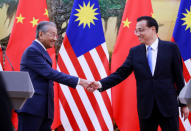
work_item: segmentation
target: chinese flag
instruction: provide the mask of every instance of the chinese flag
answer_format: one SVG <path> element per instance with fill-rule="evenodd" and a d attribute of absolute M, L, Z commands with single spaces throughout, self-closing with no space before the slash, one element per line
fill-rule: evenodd
<path fill-rule="evenodd" d="M 136 24 L 136 19 L 141 16 L 146 16 L 144 15 L 151 16 L 152 14 L 152 9 L 151 0 L 128 0 L 125 7 L 124 12 L 121 23 L 117 40 L 115 45 L 111 63 L 111 71 L 114 72 L 125 60 L 128 55 L 130 48 L 139 44 L 138 38 L 134 35 L 134 32 Z M 139 131 L 139 125 L 137 109 L 136 90 L 136 83 L 135 79 L 134 74 L 132 74 L 124 81 L 115 87 L 112 88 L 112 100 L 113 112 L 114 118 L 118 126 L 121 131 Z"/>
<path fill-rule="evenodd" d="M 22 55 L 25 49 L 31 44 L 33 40 L 35 40 L 36 31 L 36 27 L 39 22 L 42 21 L 47 21 L 49 20 L 48 16 L 48 12 L 46 2 L 46 0 L 34 0 L 30 1 L 26 0 L 19 0 L 19 4 L 18 5 L 15 19 L 13 27 L 9 41 L 6 52 L 7 57 L 8 55 L 9 61 L 6 58 L 5 63 L 5 69 L 6 71 L 10 71 L 14 70 L 15 71 L 19 71 L 20 69 L 20 63 Z M 56 68 L 56 64 L 55 53 L 54 49 L 49 49 L 49 54 L 52 59 L 53 64 L 53 68 Z M 17 115 L 13 113 L 12 117 L 14 117 L 12 119 L 14 127 L 17 128 L 18 121 L 17 119 Z M 13 69 L 11 66 L 12 63 Z"/>
<path fill-rule="evenodd" d="M 23 0 L 19 0 L 19 4 L 18 5 L 15 19 L 13 27 L 9 41 L 6 52 L 6 54 L 8 57 L 15 71 L 19 71 L 20 69 L 20 63 L 22 55 L 24 51 L 32 42 L 35 38 L 36 26 L 40 21 L 47 20 L 45 21 L 49 20 L 48 17 L 46 2 L 46 0 L 35 0 L 31 1 Z M 5 65 L 5 69 L 8 70 L 12 70 L 11 66 L 10 65 L 6 59 Z"/>

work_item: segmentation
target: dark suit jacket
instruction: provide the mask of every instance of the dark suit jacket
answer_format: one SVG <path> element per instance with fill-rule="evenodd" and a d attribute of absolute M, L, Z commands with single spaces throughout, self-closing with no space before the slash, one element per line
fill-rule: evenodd
<path fill-rule="evenodd" d="M 184 85 L 184 81 L 182 71 L 182 62 L 181 57 L 179 51 L 177 47 L 174 43 L 159 40 L 157 58 L 154 76 L 152 76 L 148 63 L 146 53 L 146 48 L 144 44 L 139 45 L 131 49 L 129 54 L 122 66 L 117 69 L 118 70 L 106 78 L 100 80 L 102 87 L 101 91 L 103 91 L 114 86 L 122 81 L 130 75 L 134 71 L 137 87 L 137 101 L 138 113 L 140 118 L 148 118 L 152 112 L 153 106 L 155 101 L 163 116 L 168 117 L 178 114 L 178 105 L 177 96 Z"/>
<path fill-rule="evenodd" d="M 1 102 L 0 111 L 0 131 L 13 131 L 13 126 L 11 121 L 12 109 L 12 105 L 7 93 L 5 88 L 5 84 L 2 77 L 1 76 L 0 74 L 0 104 Z"/>
<path fill-rule="evenodd" d="M 48 115 L 48 118 L 53 118 L 54 109 L 53 98 L 53 81 L 59 82 L 74 88 L 76 87 L 78 81 L 77 77 L 70 76 L 66 74 L 59 72 L 56 70 L 52 69 L 52 62 L 47 52 L 40 44 L 35 41 L 33 41 L 33 43 L 27 48 L 23 54 L 21 61 L 20 66 L 21 71 L 25 71 L 29 72 L 30 77 L 32 81 L 35 92 L 32 98 L 29 98 L 19 112 L 24 112 L 43 117 Z"/>

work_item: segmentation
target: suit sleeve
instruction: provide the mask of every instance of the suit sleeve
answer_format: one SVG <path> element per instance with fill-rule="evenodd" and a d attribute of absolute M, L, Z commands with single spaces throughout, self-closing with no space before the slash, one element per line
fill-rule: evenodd
<path fill-rule="evenodd" d="M 173 57 L 174 55 L 173 62 L 173 70 L 174 76 L 173 74 L 175 82 L 177 89 L 177 93 L 179 94 L 181 90 L 184 86 L 185 85 L 184 81 L 183 72 L 183 67 L 182 60 L 179 49 L 178 48 L 175 43 L 174 46 L 174 53 Z"/>
<path fill-rule="evenodd" d="M 177 94 L 178 96 L 181 90 L 184 86 L 185 85 L 184 81 L 183 72 L 183 67 L 181 55 L 179 50 L 177 46 L 176 45 L 175 43 L 174 46 L 174 53 L 173 57 L 174 55 L 173 62 L 173 70 L 174 76 L 173 74 L 175 82 L 175 83 L 177 90 Z M 180 107 L 185 106 L 186 106 L 185 104 L 181 104 L 179 100 L 178 99 L 179 105 Z"/>
<path fill-rule="evenodd" d="M 128 77 L 132 72 L 133 70 L 133 61 L 132 63 L 133 55 L 133 49 L 131 49 L 128 56 L 123 64 L 113 73 L 109 76 L 101 80 L 100 81 L 101 85 L 102 83 L 102 88 L 99 89 L 99 91 L 103 91 L 108 89 L 118 84 Z"/>
<path fill-rule="evenodd" d="M 59 72 L 56 70 L 52 69 L 52 67 L 48 64 L 46 60 L 42 55 L 41 53 L 32 48 L 30 48 L 25 54 L 25 55 L 22 61 L 21 60 L 21 65 L 23 64 L 31 70 L 35 72 L 40 75 L 46 79 L 52 80 L 66 85 L 71 87 L 75 88 L 78 82 L 78 77 L 73 76 L 65 74 L 66 73 Z"/>

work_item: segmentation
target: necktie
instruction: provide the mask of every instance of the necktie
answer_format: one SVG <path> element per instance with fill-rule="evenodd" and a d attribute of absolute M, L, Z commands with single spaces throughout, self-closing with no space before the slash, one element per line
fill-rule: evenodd
<path fill-rule="evenodd" d="M 152 47 L 150 46 L 148 46 L 147 50 L 148 56 L 147 57 L 149 66 L 152 74 L 153 74 L 152 60 Z"/>

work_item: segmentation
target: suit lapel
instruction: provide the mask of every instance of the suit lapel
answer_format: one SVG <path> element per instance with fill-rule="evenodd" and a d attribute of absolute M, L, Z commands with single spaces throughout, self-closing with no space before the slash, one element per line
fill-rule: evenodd
<path fill-rule="evenodd" d="M 156 76 L 160 68 L 160 64 L 162 56 L 162 49 L 163 51 L 162 46 L 161 42 L 162 44 L 162 42 L 159 38 L 158 49 L 157 55 L 155 68 L 154 75 L 155 76 Z M 144 44 L 143 43 L 140 50 L 141 54 L 142 54 L 144 55 L 140 58 L 142 58 L 144 62 L 144 64 L 148 73 L 152 76 L 151 70 L 150 70 L 147 57 L 146 52 L 146 48 Z"/>
<path fill-rule="evenodd" d="M 52 61 L 48 53 L 40 44 L 35 41 L 33 43 L 38 49 L 42 55 L 47 61 L 52 67 Z"/>
<path fill-rule="evenodd" d="M 161 41 L 159 38 L 158 49 L 157 56 L 155 69 L 154 74 L 154 76 L 156 76 L 158 71 L 159 71 L 161 58 L 162 52 L 161 54 L 162 48 Z"/>
<path fill-rule="evenodd" d="M 150 70 L 147 57 L 146 52 L 146 48 L 144 44 L 143 43 L 140 50 L 140 54 L 142 54 L 142 56 L 140 56 L 143 61 L 145 67 L 147 72 L 152 76 L 151 70 Z"/>

